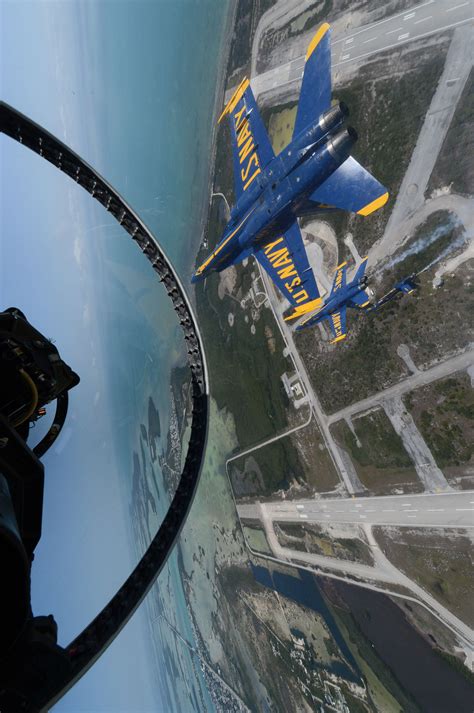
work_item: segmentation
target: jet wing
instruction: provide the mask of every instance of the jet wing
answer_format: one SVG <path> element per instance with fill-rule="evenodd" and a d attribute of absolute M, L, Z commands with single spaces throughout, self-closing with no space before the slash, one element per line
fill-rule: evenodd
<path fill-rule="evenodd" d="M 331 292 L 331 296 L 336 292 L 341 289 L 343 289 L 346 285 L 346 270 L 347 262 L 342 262 L 335 270 L 335 276 Z"/>
<path fill-rule="evenodd" d="M 331 342 L 331 344 L 338 342 L 342 340 L 346 337 L 347 333 L 346 322 L 346 308 L 347 307 L 343 306 L 340 311 L 332 313 L 328 318 L 334 338 Z"/>
<path fill-rule="evenodd" d="M 293 312 L 285 319 L 289 320 L 298 317 L 321 306 L 322 302 L 312 269 L 309 264 L 300 230 L 296 221 L 286 233 L 267 244 L 262 246 L 254 252 L 256 258 L 269 275 L 278 288 L 294 308 Z"/>
<path fill-rule="evenodd" d="M 293 136 L 297 135 L 309 124 L 319 119 L 320 115 L 330 107 L 331 101 L 331 74 L 330 27 L 328 23 L 324 23 L 318 30 L 309 45 L 306 53 L 304 73 Z"/>
<path fill-rule="evenodd" d="M 225 116 L 229 117 L 233 158 L 236 200 L 244 192 L 257 185 L 254 181 L 262 171 L 275 156 L 266 130 L 262 120 L 248 79 L 244 79 L 236 90 L 220 116 L 219 123 Z"/>
<path fill-rule="evenodd" d="M 388 199 L 388 191 L 365 169 L 352 157 L 348 157 L 337 170 L 311 194 L 310 201 L 349 211 L 365 216 L 382 207 Z"/>
<path fill-rule="evenodd" d="M 349 305 L 354 308 L 363 309 L 367 308 L 370 304 L 369 296 L 365 290 L 363 290 L 350 299 Z"/>

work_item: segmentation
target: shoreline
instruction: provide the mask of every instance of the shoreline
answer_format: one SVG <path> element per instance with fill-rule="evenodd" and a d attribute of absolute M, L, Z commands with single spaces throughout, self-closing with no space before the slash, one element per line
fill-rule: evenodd
<path fill-rule="evenodd" d="M 211 194 L 214 183 L 216 155 L 217 148 L 216 143 L 218 127 L 217 118 L 220 113 L 220 107 L 223 101 L 227 79 L 227 71 L 237 10 L 236 2 L 229 9 L 223 32 L 223 36 L 218 61 L 218 68 L 216 90 L 214 96 L 214 103 L 212 113 L 212 123 L 209 160 L 208 168 L 206 200 L 203 200 L 200 216 L 198 222 L 198 237 L 193 245 L 193 249 L 188 267 L 193 274 L 197 257 L 209 219 L 211 203 Z M 190 289 L 190 297 L 195 305 L 195 286 Z"/>

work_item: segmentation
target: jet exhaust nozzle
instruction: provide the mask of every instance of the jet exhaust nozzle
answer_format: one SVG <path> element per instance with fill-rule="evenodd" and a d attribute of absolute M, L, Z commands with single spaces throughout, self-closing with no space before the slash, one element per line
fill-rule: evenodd
<path fill-rule="evenodd" d="M 321 115 L 319 122 L 320 126 L 324 131 L 328 131 L 340 124 L 349 116 L 349 107 L 343 102 L 339 102 Z"/>
<path fill-rule="evenodd" d="M 328 144 L 328 150 L 334 157 L 346 159 L 349 154 L 352 147 L 358 139 L 357 131 L 352 127 L 347 127 L 332 137 Z"/>

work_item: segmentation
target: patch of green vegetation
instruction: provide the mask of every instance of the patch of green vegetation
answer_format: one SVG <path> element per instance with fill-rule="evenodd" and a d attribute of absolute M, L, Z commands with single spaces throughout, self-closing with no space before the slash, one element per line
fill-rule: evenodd
<path fill-rule="evenodd" d="M 474 614 L 472 604 L 472 593 L 474 586 L 474 577 L 472 563 L 472 547 L 470 538 L 458 529 L 446 529 L 424 528 L 410 529 L 406 527 L 386 527 L 374 527 L 374 534 L 384 553 L 393 564 L 421 586 L 469 626 L 474 625 Z"/>
<path fill-rule="evenodd" d="M 469 479 L 474 458 L 474 394 L 468 375 L 463 372 L 415 390 L 405 402 L 440 468 L 446 469 L 446 476 L 462 477 L 463 471 Z"/>
<path fill-rule="evenodd" d="M 375 313 L 367 315 L 358 314 L 353 311 L 348 312 L 348 338 L 334 347 L 323 342 L 318 327 L 295 333 L 295 343 L 305 363 L 314 388 L 325 410 L 330 414 L 369 396 L 395 383 L 408 372 L 405 364 L 397 355 L 397 347 L 401 344 L 406 344 L 415 363 L 419 366 L 445 359 L 447 355 L 466 348 L 473 339 L 472 316 L 474 305 L 472 282 L 474 261 L 470 260 L 462 264 L 454 274 L 444 274 L 442 287 L 434 288 L 432 284 L 433 272 L 427 271 L 418 277 L 420 287 L 414 294 L 401 296 Z M 388 275 L 385 287 L 393 286 L 393 275 Z M 376 292 L 381 295 L 385 292 L 383 287 Z"/>
<path fill-rule="evenodd" d="M 456 108 L 452 121 L 431 175 L 427 190 L 428 196 L 434 190 L 451 184 L 451 191 L 463 195 L 474 195 L 474 165 L 472 158 L 474 151 L 474 72 L 472 68 Z"/>
<path fill-rule="evenodd" d="M 296 116 L 297 106 L 286 108 L 277 113 L 273 112 L 272 111 L 269 122 L 268 131 L 274 153 L 279 154 L 290 142 L 292 137 L 294 124 Z"/>
<path fill-rule="evenodd" d="M 280 490 L 287 490 L 293 481 L 297 481 L 303 488 L 305 484 L 302 475 L 303 471 L 297 451 L 286 438 L 274 442 L 253 452 L 251 457 L 245 456 L 232 462 L 229 467 L 229 471 L 235 498 L 249 496 L 270 497 Z"/>
<path fill-rule="evenodd" d="M 307 427 L 300 429 L 289 436 L 288 439 L 298 451 L 300 462 L 302 466 L 302 471 L 303 479 L 313 495 L 315 492 L 324 493 L 332 491 L 340 484 L 340 480 L 329 451 L 319 428 L 313 420 Z"/>
<path fill-rule="evenodd" d="M 255 334 L 251 333 L 249 323 L 245 322 L 245 312 L 227 295 L 220 301 L 217 295 L 218 275 L 210 275 L 204 287 L 200 283 L 196 292 L 198 316 L 204 338 L 211 382 L 211 394 L 216 399 L 218 407 L 228 409 L 234 416 L 238 440 L 241 447 L 248 447 L 279 431 L 283 430 L 287 423 L 285 407 L 289 404 L 280 378 L 281 374 L 289 369 L 287 358 L 283 356 L 284 343 L 274 323 L 273 314 L 267 309 L 262 309 L 258 321 L 254 322 Z M 266 326 L 272 329 L 276 347 L 273 353 L 269 350 L 265 333 Z M 234 322 L 232 328 L 228 322 L 228 313 L 234 313 Z M 245 268 L 239 267 L 239 279 L 244 280 Z"/>
<path fill-rule="evenodd" d="M 269 57 L 273 50 L 281 46 L 281 44 L 290 38 L 312 29 L 316 30 L 319 24 L 326 19 L 331 8 L 332 3 L 331 0 L 320 0 L 320 2 L 316 2 L 314 7 L 309 10 L 305 10 L 295 17 L 291 18 L 290 22 L 280 27 L 269 27 L 265 33 L 260 43 L 257 62 L 257 73 L 265 72 L 269 65 Z"/>
<path fill-rule="evenodd" d="M 373 565 L 373 560 L 368 545 L 356 536 L 353 532 L 346 537 L 335 537 L 329 532 L 318 525 L 280 522 L 275 522 L 275 531 L 281 546 L 310 553 Z"/>
<path fill-rule="evenodd" d="M 404 447 L 401 439 L 395 431 L 384 411 L 380 409 L 352 421 L 355 432 L 355 436 L 345 421 L 341 421 L 330 427 L 336 439 L 350 454 L 361 482 L 372 492 L 378 494 L 388 494 L 399 488 L 403 488 L 404 492 L 420 492 L 422 488 L 411 460 Z"/>
<path fill-rule="evenodd" d="M 392 347 L 392 330 L 397 318 L 400 322 L 406 308 L 406 304 L 396 304 L 391 310 L 383 310 L 377 315 L 360 315 L 349 311 L 348 318 L 349 329 L 347 339 L 333 347 L 323 344 L 319 328 L 310 328 L 295 333 L 295 343 L 304 360 L 314 388 L 326 412 L 332 413 L 379 390 L 406 373 L 405 367 Z"/>
<path fill-rule="evenodd" d="M 238 0 L 233 35 L 227 69 L 227 76 L 235 79 L 237 74 L 241 79 L 245 74 L 250 75 L 250 65 L 252 48 L 253 36 L 259 20 L 262 15 L 275 4 L 276 0 L 260 0 L 258 3 L 253 0 Z M 241 80 L 237 78 L 236 83 Z"/>
<path fill-rule="evenodd" d="M 272 553 L 262 526 L 250 525 L 247 523 L 242 523 L 243 533 L 248 545 L 251 550 L 265 554 L 271 555 Z"/>

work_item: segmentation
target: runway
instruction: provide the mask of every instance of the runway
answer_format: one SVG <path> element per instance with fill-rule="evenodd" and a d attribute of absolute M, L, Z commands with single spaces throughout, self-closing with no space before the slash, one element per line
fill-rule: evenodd
<path fill-rule="evenodd" d="M 456 27 L 473 19 L 473 0 L 467 0 L 454 4 L 445 0 L 429 0 L 409 10 L 360 28 L 342 37 L 335 32 L 332 41 L 332 68 L 340 68 L 358 62 L 372 55 L 442 31 Z M 297 47 L 298 56 L 267 71 L 252 77 L 251 84 L 255 96 L 284 85 L 300 81 L 303 73 L 305 58 L 303 48 Z"/>
<path fill-rule="evenodd" d="M 358 523 L 370 525 L 386 525 L 455 528 L 474 528 L 474 490 L 450 493 L 401 496 L 335 499 L 302 500 L 289 502 L 265 503 L 238 505 L 238 513 L 241 518 L 260 519 L 262 513 L 273 521 L 309 522 L 320 523 Z"/>

